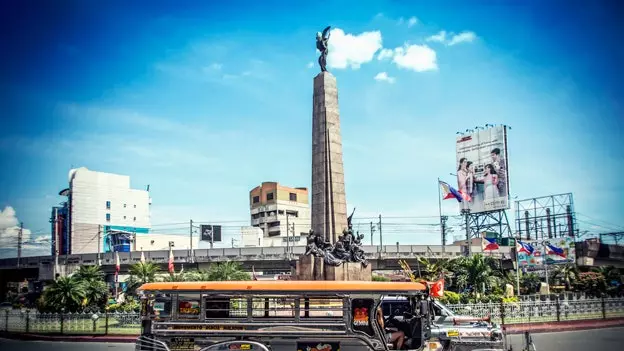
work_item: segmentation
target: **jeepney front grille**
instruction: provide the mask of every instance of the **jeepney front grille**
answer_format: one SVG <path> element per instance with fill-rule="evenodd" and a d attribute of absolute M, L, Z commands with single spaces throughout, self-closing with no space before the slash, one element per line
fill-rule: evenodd
<path fill-rule="evenodd" d="M 170 351 L 167 345 L 163 342 L 159 340 L 145 336 L 140 336 L 136 342 L 135 351 Z"/>

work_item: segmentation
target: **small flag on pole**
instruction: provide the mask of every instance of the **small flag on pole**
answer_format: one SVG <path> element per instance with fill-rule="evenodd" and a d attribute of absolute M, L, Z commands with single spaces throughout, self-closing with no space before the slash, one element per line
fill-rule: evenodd
<path fill-rule="evenodd" d="M 452 187 L 447 183 L 439 180 L 439 184 L 442 190 L 442 191 L 443 200 L 451 199 L 455 199 L 459 202 L 466 201 L 471 201 L 471 199 L 469 195 L 462 193 L 464 192 L 459 191 Z"/>
<path fill-rule="evenodd" d="M 144 264 L 146 261 L 145 256 L 143 251 L 141 251 L 141 255 L 140 262 Z"/>
<path fill-rule="evenodd" d="M 115 274 L 117 277 L 120 271 L 120 260 L 118 252 L 115 252 L 116 258 Z"/>
<path fill-rule="evenodd" d="M 482 251 L 489 251 L 498 250 L 499 248 L 496 238 L 489 238 L 485 237 L 485 233 L 483 233 L 482 236 Z"/>
<path fill-rule="evenodd" d="M 170 247 L 168 266 L 168 270 L 170 274 L 173 274 L 174 272 L 174 258 L 173 253 L 171 248 Z"/>
<path fill-rule="evenodd" d="M 559 256 L 563 258 L 566 258 L 566 254 L 563 248 L 558 247 L 548 244 L 546 244 L 547 252 L 547 254 L 551 255 L 555 255 Z"/>
<path fill-rule="evenodd" d="M 529 255 L 530 255 L 534 252 L 534 248 L 530 244 L 522 242 L 518 240 L 517 242 L 516 249 L 518 253 L 523 252 Z"/>
<path fill-rule="evenodd" d="M 435 282 L 431 285 L 430 294 L 433 297 L 442 297 L 444 294 L 444 279 L 442 278 Z"/>

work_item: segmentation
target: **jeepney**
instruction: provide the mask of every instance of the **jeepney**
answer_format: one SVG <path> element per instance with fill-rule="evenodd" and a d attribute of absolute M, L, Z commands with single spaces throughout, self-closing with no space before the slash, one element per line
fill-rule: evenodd
<path fill-rule="evenodd" d="M 399 296 L 407 299 L 410 307 L 399 316 L 389 316 L 383 320 L 386 328 L 405 333 L 403 349 L 429 351 L 506 350 L 506 341 L 501 329 L 484 320 L 461 320 L 453 324 L 436 324 L 433 305 L 426 284 L 410 282 L 259 281 L 226 281 L 222 282 L 195 282 L 149 283 L 140 287 L 141 303 L 141 334 L 136 343 L 136 351 L 205 351 L 228 350 L 289 351 L 333 351 L 392 350 L 395 346 L 387 340 L 388 330 L 382 330 L 377 315 L 384 297 Z"/>

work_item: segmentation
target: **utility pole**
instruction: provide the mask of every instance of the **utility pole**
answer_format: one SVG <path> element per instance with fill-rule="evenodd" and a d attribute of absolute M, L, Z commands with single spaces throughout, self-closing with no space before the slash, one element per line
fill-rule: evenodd
<path fill-rule="evenodd" d="M 100 266 L 101 266 L 101 246 L 102 238 L 101 240 L 102 229 L 102 225 L 98 225 L 98 237 L 97 242 L 98 240 L 97 247 L 98 247 L 97 252 L 97 265 Z"/>
<path fill-rule="evenodd" d="M 290 249 L 289 238 L 289 215 L 287 211 L 286 216 L 286 257 L 289 258 Z"/>
<path fill-rule="evenodd" d="M 193 244 L 193 221 L 194 220 L 190 219 L 189 233 L 190 245 L 189 244 L 190 250 L 189 255 L 192 256 Z"/>
<path fill-rule="evenodd" d="M 378 226 L 379 230 L 380 244 L 380 248 L 383 249 L 382 229 L 382 224 L 381 213 L 379 216 L 379 221 Z"/>
<path fill-rule="evenodd" d="M 468 245 L 467 252 L 468 256 L 472 255 L 471 254 L 471 243 L 472 245 L 471 239 L 469 221 L 469 210 L 463 210 L 465 218 L 465 224 L 467 247 Z"/>
<path fill-rule="evenodd" d="M 19 269 L 21 260 L 22 253 L 22 249 L 23 231 L 23 222 L 20 222 L 20 226 L 18 234 L 18 242 L 17 249 L 18 249 L 17 256 L 17 266 Z"/>
<path fill-rule="evenodd" d="M 370 225 L 370 234 L 371 242 L 371 246 L 373 245 L 373 241 L 375 229 L 373 222 L 371 220 Z"/>
<path fill-rule="evenodd" d="M 54 248 L 53 246 L 54 254 L 54 263 L 53 278 L 55 281 L 59 272 L 58 259 L 59 253 L 60 241 L 58 229 L 59 225 L 58 216 L 58 211 L 55 207 L 54 212 L 53 218 L 54 228 Z"/>

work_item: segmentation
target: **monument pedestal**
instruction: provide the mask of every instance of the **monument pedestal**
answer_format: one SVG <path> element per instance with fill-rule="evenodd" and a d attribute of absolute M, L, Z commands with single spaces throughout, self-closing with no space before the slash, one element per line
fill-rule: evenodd
<path fill-rule="evenodd" d="M 370 264 L 365 268 L 360 262 L 345 262 L 338 266 L 325 265 L 322 257 L 316 257 L 312 255 L 308 256 L 302 255 L 296 263 L 296 280 L 313 280 L 348 281 L 372 281 L 372 269 Z"/>
<path fill-rule="evenodd" d="M 323 271 L 324 263 L 322 258 L 318 258 L 312 255 L 307 256 L 305 255 L 301 255 L 296 263 L 296 274 L 297 280 L 324 280 Z"/>
<path fill-rule="evenodd" d="M 345 262 L 338 266 L 325 266 L 325 280 L 342 281 L 372 281 L 372 271 L 370 263 L 366 268 L 361 263 L 357 262 Z"/>

